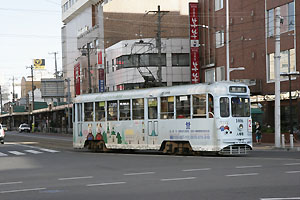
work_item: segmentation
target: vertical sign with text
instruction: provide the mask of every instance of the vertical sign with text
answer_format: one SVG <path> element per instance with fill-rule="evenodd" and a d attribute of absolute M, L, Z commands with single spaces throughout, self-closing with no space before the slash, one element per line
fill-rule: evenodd
<path fill-rule="evenodd" d="M 198 3 L 189 3 L 189 7 L 190 27 L 190 54 L 191 74 L 191 83 L 194 84 L 199 83 L 200 81 L 200 73 L 199 50 L 199 28 L 198 7 Z"/>
<path fill-rule="evenodd" d="M 80 95 L 80 63 L 77 63 L 74 67 L 74 77 L 75 93 L 76 95 Z"/>

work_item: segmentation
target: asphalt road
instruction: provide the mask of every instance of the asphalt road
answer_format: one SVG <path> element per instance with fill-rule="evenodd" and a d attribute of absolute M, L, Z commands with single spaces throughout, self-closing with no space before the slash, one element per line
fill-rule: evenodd
<path fill-rule="evenodd" d="M 68 136 L 63 137 L 50 135 L 8 133 L 5 144 L 0 146 L 0 194 L 1 200 L 16 199 L 34 200 L 67 199 L 128 199 L 219 199 L 223 200 L 242 199 L 262 199 L 266 200 L 285 199 L 300 199 L 300 153 L 284 151 L 254 151 L 249 155 L 245 156 L 225 157 L 207 156 L 203 157 L 189 156 L 178 156 L 147 154 L 110 153 L 93 153 L 85 150 L 81 151 L 72 149 L 72 137 Z"/>

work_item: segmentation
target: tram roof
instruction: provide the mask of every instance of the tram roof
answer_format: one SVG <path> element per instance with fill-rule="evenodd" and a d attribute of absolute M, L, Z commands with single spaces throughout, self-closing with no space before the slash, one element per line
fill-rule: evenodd
<path fill-rule="evenodd" d="M 88 102 L 101 101 L 119 99 L 144 98 L 149 97 L 170 96 L 183 95 L 192 94 L 211 93 L 214 95 L 224 95 L 228 94 L 228 90 L 229 86 L 247 86 L 242 83 L 231 82 L 225 81 L 220 82 L 208 83 L 204 83 L 184 85 L 164 87 L 156 87 L 143 89 L 127 90 L 100 93 L 84 94 L 80 95 L 75 98 L 75 103 L 84 102 Z M 248 88 L 245 95 L 249 95 L 250 93 Z"/>

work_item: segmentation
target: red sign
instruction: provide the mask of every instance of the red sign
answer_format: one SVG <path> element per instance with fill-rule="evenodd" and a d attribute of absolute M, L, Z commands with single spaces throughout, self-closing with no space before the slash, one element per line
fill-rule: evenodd
<path fill-rule="evenodd" d="M 74 77 L 75 93 L 76 95 L 80 95 L 80 63 L 77 63 L 74 67 Z"/>
<path fill-rule="evenodd" d="M 101 50 L 97 52 L 98 56 L 97 54 L 98 62 L 98 64 L 103 64 L 102 59 L 103 59 L 102 55 L 102 51 Z"/>
<path fill-rule="evenodd" d="M 191 83 L 194 84 L 198 83 L 200 82 L 200 78 L 199 55 L 199 26 L 198 7 L 198 3 L 189 3 L 190 26 L 190 46 L 191 66 Z"/>

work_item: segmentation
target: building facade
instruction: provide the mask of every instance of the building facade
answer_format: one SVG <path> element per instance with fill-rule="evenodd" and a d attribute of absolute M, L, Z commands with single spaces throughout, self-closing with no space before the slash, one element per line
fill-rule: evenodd
<path fill-rule="evenodd" d="M 161 12 L 161 38 L 188 38 L 189 34 L 188 25 L 188 2 L 197 2 L 197 0 L 157 0 L 153 1 L 145 0 L 132 0 L 128 1 L 120 0 L 62 0 L 62 20 L 64 24 L 62 28 L 62 61 L 64 76 L 71 78 L 71 89 L 72 97 L 79 94 L 106 90 L 107 88 L 101 88 L 106 78 L 101 75 L 106 72 L 106 48 L 107 48 L 121 41 L 145 38 L 157 38 L 157 15 L 159 5 Z"/>
<path fill-rule="evenodd" d="M 254 0 L 245 1 L 235 0 L 199 0 L 200 14 L 199 18 L 202 25 L 199 29 L 200 33 L 200 55 L 202 76 L 203 80 L 209 81 L 226 80 L 226 76 L 228 68 L 227 60 L 229 64 L 229 74 L 230 80 L 245 82 L 249 85 L 255 102 L 263 106 L 262 108 L 265 113 L 264 123 L 273 126 L 274 122 L 274 95 L 275 91 L 274 70 L 275 34 L 275 8 L 280 7 L 280 14 L 281 18 L 280 29 L 280 37 L 281 41 L 280 50 L 280 58 L 281 56 L 280 69 L 280 73 L 286 73 L 299 71 L 298 61 L 300 55 L 298 50 L 300 46 L 300 35 L 295 34 L 300 31 L 297 22 L 300 22 L 300 16 L 295 14 L 300 12 L 300 5 L 298 1 L 292 0 L 262 0 L 258 1 Z M 288 102 L 289 82 L 287 77 L 281 77 L 281 115 L 282 126 L 287 127 L 289 120 L 289 106 Z M 300 116 L 296 111 L 300 109 L 300 102 L 298 96 L 300 77 L 293 77 L 291 83 L 291 89 L 293 98 L 292 103 L 293 119 L 295 128 L 299 123 Z M 229 38 L 227 41 L 227 26 L 226 19 L 228 13 Z M 229 55 L 227 58 L 227 43 L 229 47 Z M 227 1 L 229 13 L 226 11 Z"/>

